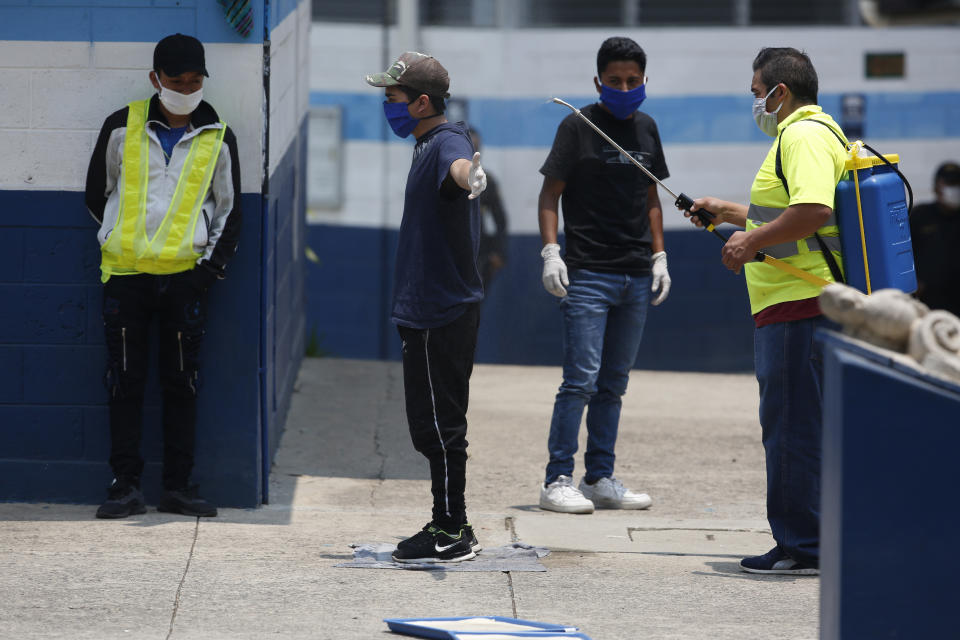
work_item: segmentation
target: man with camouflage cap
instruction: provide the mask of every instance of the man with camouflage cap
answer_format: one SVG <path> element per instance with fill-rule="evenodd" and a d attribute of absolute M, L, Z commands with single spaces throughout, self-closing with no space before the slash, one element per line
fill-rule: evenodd
<path fill-rule="evenodd" d="M 483 288 L 477 266 L 480 235 L 480 214 L 477 197 L 486 188 L 486 178 L 464 123 L 449 123 L 443 113 L 449 87 L 449 74 L 435 58 L 418 52 L 405 52 L 386 72 L 365 77 L 368 84 L 385 89 L 384 113 L 393 131 L 400 137 L 416 136 L 416 144 L 407 180 L 395 267 L 392 318 L 403 342 L 402 356 L 407 419 L 414 448 L 429 460 L 433 500 L 432 520 L 417 534 L 399 543 L 393 559 L 405 563 L 456 562 L 473 558 L 480 548 L 465 511 L 466 415 Z"/>

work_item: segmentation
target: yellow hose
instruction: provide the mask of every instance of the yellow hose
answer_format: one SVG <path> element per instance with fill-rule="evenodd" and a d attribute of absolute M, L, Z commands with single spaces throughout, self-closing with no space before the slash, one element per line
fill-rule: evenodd
<path fill-rule="evenodd" d="M 866 292 L 869 296 L 872 292 L 865 236 L 862 208 L 860 194 L 858 172 L 854 167 L 853 173 L 857 206 L 858 212 L 860 233 L 865 273 L 866 281 Z"/>
<path fill-rule="evenodd" d="M 814 285 L 822 287 L 832 283 L 827 280 L 800 269 L 788 263 L 768 255 L 764 255 L 763 263 L 772 266 L 785 272 L 789 273 Z"/>

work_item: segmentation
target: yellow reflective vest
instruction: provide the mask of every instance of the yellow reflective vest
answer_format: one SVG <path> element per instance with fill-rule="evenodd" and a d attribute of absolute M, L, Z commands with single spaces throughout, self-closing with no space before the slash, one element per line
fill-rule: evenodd
<path fill-rule="evenodd" d="M 747 232 L 775 220 L 792 204 L 823 204 L 835 211 L 818 232 L 827 247 L 833 254 L 838 265 L 842 265 L 840 245 L 834 199 L 836 187 L 845 173 L 846 151 L 831 131 L 819 124 L 802 120 L 815 119 L 826 123 L 846 141 L 837 123 L 817 105 L 807 105 L 798 109 L 779 124 L 782 164 L 784 174 L 790 187 L 789 196 L 776 172 L 776 140 L 771 147 L 753 182 L 746 226 Z M 753 315 L 772 305 L 818 297 L 821 288 L 767 264 L 753 262 L 745 265 L 746 279 Z M 826 280 L 834 281 L 815 237 L 811 235 L 801 240 L 763 248 L 765 253 Z"/>
<path fill-rule="evenodd" d="M 150 100 L 130 102 L 123 148 L 120 188 L 119 216 L 113 230 L 101 247 L 101 279 L 104 283 L 113 275 L 127 275 L 140 273 L 161 274 L 177 273 L 193 268 L 199 256 L 193 245 L 194 232 L 211 183 L 227 126 L 221 120 L 220 127 L 202 131 L 193 138 L 165 216 L 152 238 L 147 236 L 146 225 L 150 141 L 147 132 L 147 120 Z"/>

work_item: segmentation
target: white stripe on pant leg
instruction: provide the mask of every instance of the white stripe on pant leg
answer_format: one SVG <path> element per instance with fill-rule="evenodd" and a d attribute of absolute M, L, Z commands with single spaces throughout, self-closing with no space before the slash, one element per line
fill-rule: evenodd
<path fill-rule="evenodd" d="M 443 453 L 444 463 L 444 497 L 446 516 L 451 517 L 449 506 L 448 471 L 447 455 L 444 441 L 440 432 L 435 402 L 435 397 L 432 382 L 432 377 L 430 369 L 428 341 L 429 341 L 430 329 L 427 329 L 425 335 L 424 348 L 428 381 L 428 385 L 430 389 L 431 400 L 435 430 L 438 436 Z"/>

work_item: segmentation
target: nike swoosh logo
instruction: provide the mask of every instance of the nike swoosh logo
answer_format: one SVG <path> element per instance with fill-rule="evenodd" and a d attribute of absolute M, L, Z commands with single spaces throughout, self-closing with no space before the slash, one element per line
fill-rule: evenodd
<path fill-rule="evenodd" d="M 441 553 L 450 549 L 457 545 L 461 541 L 457 541 L 449 545 L 443 546 L 438 545 L 440 544 L 435 543 L 435 550 L 437 553 Z"/>

